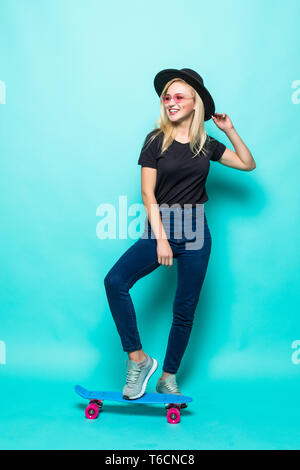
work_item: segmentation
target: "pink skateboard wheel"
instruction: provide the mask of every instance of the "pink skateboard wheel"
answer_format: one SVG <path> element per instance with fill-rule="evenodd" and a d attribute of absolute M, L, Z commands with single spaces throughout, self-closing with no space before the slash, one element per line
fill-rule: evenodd
<path fill-rule="evenodd" d="M 180 412 L 178 408 L 173 407 L 168 410 L 167 417 L 167 421 L 172 424 L 175 424 L 179 422 L 180 420 Z"/>
<path fill-rule="evenodd" d="M 99 409 L 98 405 L 94 403 L 90 403 L 87 407 L 85 411 L 85 416 L 89 419 L 96 419 L 99 413 Z"/>

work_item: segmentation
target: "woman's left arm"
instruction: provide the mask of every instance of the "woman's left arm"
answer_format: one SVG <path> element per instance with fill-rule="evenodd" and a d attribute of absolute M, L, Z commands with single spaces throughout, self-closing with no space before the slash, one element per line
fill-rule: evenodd
<path fill-rule="evenodd" d="M 211 117 L 215 123 L 227 136 L 231 142 L 235 150 L 235 152 L 228 148 L 227 147 L 222 156 L 218 161 L 226 166 L 236 169 L 247 171 L 251 171 L 256 168 L 255 162 L 251 153 L 235 129 L 228 115 L 223 113 L 223 114 L 216 113 Z"/>

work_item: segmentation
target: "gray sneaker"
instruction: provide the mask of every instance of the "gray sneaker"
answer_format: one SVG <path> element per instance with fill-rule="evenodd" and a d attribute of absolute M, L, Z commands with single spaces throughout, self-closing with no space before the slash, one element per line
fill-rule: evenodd
<path fill-rule="evenodd" d="M 176 381 L 176 375 L 174 374 L 168 374 L 164 380 L 159 380 L 157 383 L 156 388 L 154 393 L 158 393 L 179 395 L 183 395 L 180 391 Z M 188 406 L 185 402 L 179 405 L 181 408 L 185 408 Z M 169 404 L 165 404 L 166 408 L 170 405 Z M 176 403 L 176 400 L 174 396 L 174 403 Z"/>
<path fill-rule="evenodd" d="M 138 366 L 137 362 L 129 359 L 126 361 L 127 365 L 127 377 L 126 384 L 123 389 L 123 398 L 129 400 L 140 398 L 145 392 L 146 387 L 149 380 L 152 375 L 156 370 L 158 365 L 156 359 L 155 359 L 147 355 L 147 361 L 145 365 L 141 367 Z"/>

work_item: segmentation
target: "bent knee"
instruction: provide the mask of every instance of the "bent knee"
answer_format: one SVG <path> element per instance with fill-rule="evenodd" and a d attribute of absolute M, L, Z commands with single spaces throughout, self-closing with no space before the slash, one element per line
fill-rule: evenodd
<path fill-rule="evenodd" d="M 119 274 L 114 272 L 111 272 L 111 271 L 105 276 L 104 280 L 104 284 L 106 289 L 109 290 L 120 290 L 123 286 L 123 281 Z"/>

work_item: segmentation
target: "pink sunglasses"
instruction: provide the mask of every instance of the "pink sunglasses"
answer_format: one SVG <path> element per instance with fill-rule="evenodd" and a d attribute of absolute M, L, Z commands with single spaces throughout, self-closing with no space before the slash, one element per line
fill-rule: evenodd
<path fill-rule="evenodd" d="M 183 94 L 181 93 L 177 93 L 173 95 L 173 98 L 176 103 L 180 103 L 187 99 L 193 99 L 193 97 L 187 97 Z M 172 98 L 172 96 L 168 94 L 167 94 L 163 96 L 162 95 L 161 100 L 162 100 L 164 104 L 169 104 Z"/>

